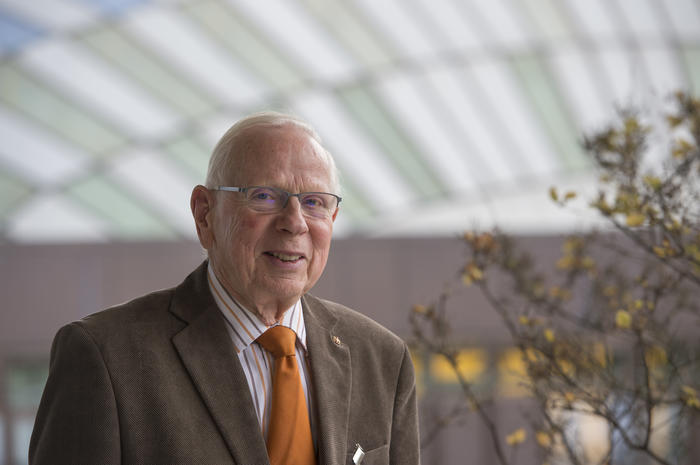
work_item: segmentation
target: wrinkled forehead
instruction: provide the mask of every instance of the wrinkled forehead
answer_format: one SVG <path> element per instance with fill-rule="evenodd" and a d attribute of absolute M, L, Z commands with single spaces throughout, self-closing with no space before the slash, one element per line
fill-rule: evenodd
<path fill-rule="evenodd" d="M 331 167 L 329 155 L 316 139 L 303 128 L 292 124 L 283 125 L 259 125 L 248 128 L 236 137 L 225 176 L 230 182 L 246 183 L 275 177 L 279 174 L 291 175 L 296 174 L 325 179 L 329 187 L 332 181 Z"/>

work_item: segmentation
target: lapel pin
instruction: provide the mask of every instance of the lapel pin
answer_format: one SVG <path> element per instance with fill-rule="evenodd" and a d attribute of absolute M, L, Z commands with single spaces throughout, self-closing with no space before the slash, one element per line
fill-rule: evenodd
<path fill-rule="evenodd" d="M 360 445 L 361 444 L 357 443 L 355 452 L 353 456 L 353 464 L 358 465 L 363 461 L 365 455 L 364 451 Z"/>
<path fill-rule="evenodd" d="M 336 346 L 340 346 L 341 344 L 341 340 L 336 336 L 332 336 L 332 341 Z"/>

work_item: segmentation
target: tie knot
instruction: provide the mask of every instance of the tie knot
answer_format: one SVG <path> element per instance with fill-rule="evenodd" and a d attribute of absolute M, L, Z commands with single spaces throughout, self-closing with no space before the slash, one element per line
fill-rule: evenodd
<path fill-rule="evenodd" d="M 281 325 L 278 325 L 268 329 L 261 335 L 257 338 L 257 342 L 262 345 L 265 349 L 271 353 L 275 359 L 286 356 L 291 356 L 295 355 L 295 351 L 296 333 L 291 329 Z"/>

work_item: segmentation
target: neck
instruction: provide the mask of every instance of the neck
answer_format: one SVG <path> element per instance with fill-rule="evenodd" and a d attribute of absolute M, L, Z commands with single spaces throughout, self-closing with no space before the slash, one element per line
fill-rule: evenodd
<path fill-rule="evenodd" d="M 281 321 L 284 314 L 286 310 L 279 311 L 273 308 L 262 310 L 258 307 L 251 307 L 245 306 L 252 311 L 251 312 L 255 314 L 261 322 L 267 326 L 270 326 Z"/>
<path fill-rule="evenodd" d="M 229 295 L 233 299 L 246 309 L 252 313 L 262 322 L 267 326 L 270 326 L 281 321 L 286 311 L 293 306 L 299 297 L 288 298 L 284 299 L 266 295 L 253 295 L 245 296 L 237 293 L 226 279 L 224 279 L 214 265 L 213 269 L 217 279 Z"/>

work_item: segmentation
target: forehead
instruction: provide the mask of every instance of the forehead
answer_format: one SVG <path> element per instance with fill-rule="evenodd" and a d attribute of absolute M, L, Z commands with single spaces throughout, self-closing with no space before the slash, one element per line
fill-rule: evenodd
<path fill-rule="evenodd" d="M 239 183 L 275 185 L 279 187 L 289 188 L 302 185 L 306 186 L 310 185 L 327 188 L 330 183 L 330 167 L 327 154 L 320 144 L 303 129 L 294 125 L 284 125 L 282 126 L 261 126 L 251 127 L 241 134 L 235 145 L 235 154 L 227 177 Z"/>

